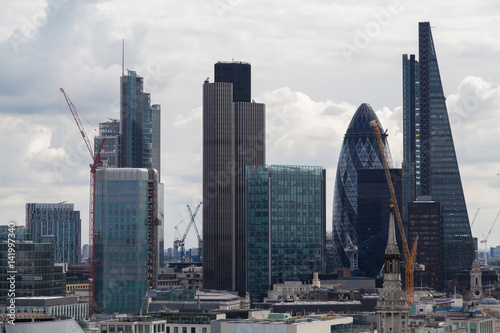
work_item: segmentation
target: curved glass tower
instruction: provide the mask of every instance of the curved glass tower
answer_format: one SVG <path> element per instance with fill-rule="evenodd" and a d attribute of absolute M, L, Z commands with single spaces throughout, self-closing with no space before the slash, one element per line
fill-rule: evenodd
<path fill-rule="evenodd" d="M 356 111 L 349 125 L 344 138 L 339 158 L 334 189 L 333 234 L 334 267 L 349 267 L 349 261 L 343 249 L 346 244 L 346 233 L 350 237 L 354 245 L 358 245 L 358 239 L 356 230 L 357 210 L 357 170 L 366 168 L 373 169 L 382 169 L 383 165 L 376 137 L 374 132 L 369 123 L 374 120 L 378 123 L 382 133 L 384 132 L 379 120 L 371 106 L 364 102 Z M 392 159 L 387 141 L 387 135 L 383 134 L 383 140 L 385 148 L 385 154 L 390 168 L 392 168 Z"/>

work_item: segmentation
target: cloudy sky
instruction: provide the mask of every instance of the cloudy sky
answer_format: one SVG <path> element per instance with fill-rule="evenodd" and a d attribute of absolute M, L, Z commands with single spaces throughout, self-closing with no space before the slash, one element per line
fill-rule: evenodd
<path fill-rule="evenodd" d="M 479 237 L 488 231 L 500 206 L 500 40 L 498 36 L 499 4 L 488 0 L 438 1 L 423 0 L 416 2 L 405 0 L 376 1 L 286 0 L 201 0 L 179 1 L 166 0 L 134 1 L 23 0 L 12 1 L 0 11 L 0 150 L 0 224 L 13 220 L 24 225 L 24 207 L 27 202 L 71 202 L 82 212 L 83 230 L 82 244 L 88 241 L 89 155 L 59 88 L 63 87 L 84 117 L 87 133 L 92 136 L 99 123 L 119 116 L 119 78 L 121 74 L 121 42 L 125 38 L 125 69 L 134 70 L 145 79 L 145 90 L 151 93 L 152 102 L 162 106 L 162 180 L 165 185 L 166 246 L 172 246 L 176 224 L 182 232 L 188 224 L 186 205 L 195 206 L 201 199 L 201 111 L 202 83 L 208 77 L 213 81 L 213 63 L 223 60 L 246 61 L 252 63 L 252 98 L 267 105 L 267 162 L 275 164 L 323 165 L 328 169 L 327 211 L 330 229 L 335 169 L 343 136 L 354 111 L 363 101 L 371 104 L 390 136 L 390 146 L 396 166 L 402 161 L 401 54 L 418 52 L 418 21 L 431 22 L 470 218 L 480 209 L 472 234 Z M 488 245 L 500 245 L 500 225 L 499 221 L 491 234 Z M 196 244 L 194 234 L 188 238 L 188 246 Z"/>

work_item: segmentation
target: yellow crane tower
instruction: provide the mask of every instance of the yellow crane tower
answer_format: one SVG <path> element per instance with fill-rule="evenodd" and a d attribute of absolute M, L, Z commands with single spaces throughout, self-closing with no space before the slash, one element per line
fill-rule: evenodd
<path fill-rule="evenodd" d="M 377 121 L 373 120 L 370 124 L 373 128 L 377 139 L 380 152 L 382 159 L 385 175 L 388 185 L 391 197 L 391 207 L 393 208 L 397 221 L 401 237 L 405 260 L 405 292 L 408 304 L 411 306 L 414 300 L 414 280 L 415 258 L 418 236 L 417 236 L 410 252 L 398 205 L 397 200 L 392 181 L 389 168 L 385 154 L 385 152 L 381 134 Z"/>

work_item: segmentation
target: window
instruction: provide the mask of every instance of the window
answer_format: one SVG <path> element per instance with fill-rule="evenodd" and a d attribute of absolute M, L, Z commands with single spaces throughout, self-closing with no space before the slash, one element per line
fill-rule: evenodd
<path fill-rule="evenodd" d="M 108 332 L 107 325 L 101 325 L 101 333 L 106 333 Z"/>

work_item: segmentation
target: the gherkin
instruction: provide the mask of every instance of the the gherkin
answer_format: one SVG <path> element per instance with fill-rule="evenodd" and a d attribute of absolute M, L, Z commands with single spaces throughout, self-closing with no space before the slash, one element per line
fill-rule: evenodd
<path fill-rule="evenodd" d="M 357 206 L 358 195 L 357 190 L 358 183 L 357 178 L 357 170 L 368 168 L 375 169 L 383 169 L 383 164 L 376 136 L 370 124 L 371 121 L 376 120 L 382 130 L 382 127 L 379 120 L 371 106 L 366 103 L 362 103 L 355 113 L 349 125 L 343 141 L 338 163 L 334 191 L 333 234 L 333 267 L 349 267 L 349 261 L 344 251 L 348 234 L 352 241 L 357 246 L 358 238 L 356 226 L 358 213 Z M 383 133 L 383 140 L 385 149 L 385 153 L 390 169 L 392 166 L 392 159 L 389 147 L 387 141 L 387 135 Z"/>

